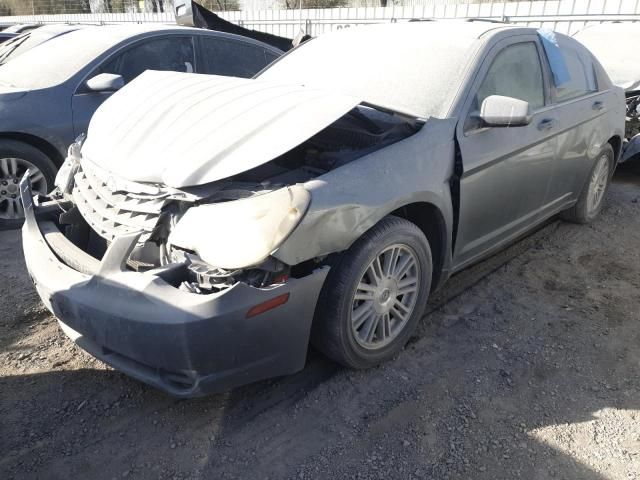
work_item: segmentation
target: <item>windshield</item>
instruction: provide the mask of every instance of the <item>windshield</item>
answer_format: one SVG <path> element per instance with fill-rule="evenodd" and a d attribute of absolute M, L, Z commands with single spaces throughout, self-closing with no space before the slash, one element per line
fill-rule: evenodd
<path fill-rule="evenodd" d="M 297 83 L 318 88 L 334 90 L 355 96 L 368 103 L 418 117 L 445 116 L 448 112 L 468 62 L 471 57 L 477 43 L 475 32 L 447 22 L 417 22 L 389 25 L 379 25 L 346 29 L 316 38 L 290 52 L 259 75 L 261 79 L 280 82 Z"/>
<path fill-rule="evenodd" d="M 25 33 L 25 34 L 14 37 L 6 41 L 0 48 L 0 65 L 10 60 L 13 54 L 13 53 L 17 53 L 19 56 L 21 51 L 25 51 L 32 47 L 25 49 L 21 48 L 23 44 L 28 44 L 27 40 L 28 40 L 31 35 L 30 33 Z"/>
<path fill-rule="evenodd" d="M 18 56 L 36 46 L 48 40 L 58 33 L 46 32 L 48 31 L 42 32 L 38 29 L 18 36 L 4 43 L 0 49 L 0 64 L 4 63 Z"/>
<path fill-rule="evenodd" d="M 107 50 L 121 38 L 107 34 L 106 29 L 102 27 L 87 27 L 52 39 L 24 53 L 18 57 L 0 67 L 0 84 L 16 88 L 34 89 L 45 88 L 59 84 L 69 79 L 87 64 Z M 34 69 L 37 65 L 38 74 L 34 74 Z"/>

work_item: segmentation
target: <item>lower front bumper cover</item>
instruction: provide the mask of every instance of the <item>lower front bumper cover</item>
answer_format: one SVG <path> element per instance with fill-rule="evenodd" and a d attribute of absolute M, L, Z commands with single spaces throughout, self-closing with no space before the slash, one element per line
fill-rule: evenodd
<path fill-rule="evenodd" d="M 96 357 L 131 376 L 179 397 L 190 397 L 223 390 L 270 377 L 294 373 L 304 367 L 311 325 L 318 296 L 329 269 L 320 269 L 305 277 L 267 288 L 256 288 L 240 283 L 221 293 L 206 295 L 194 294 L 177 289 L 152 272 L 142 273 L 103 267 L 94 275 L 82 273 L 62 261 L 48 242 L 36 220 L 34 204 L 28 182 L 22 181 L 21 190 L 26 219 L 23 228 L 23 246 L 28 270 L 44 304 L 59 319 L 63 329 L 77 344 Z M 246 314 L 252 306 L 286 293 L 290 296 L 287 304 L 248 319 Z M 45 231 L 50 232 L 52 227 L 49 223 Z"/>

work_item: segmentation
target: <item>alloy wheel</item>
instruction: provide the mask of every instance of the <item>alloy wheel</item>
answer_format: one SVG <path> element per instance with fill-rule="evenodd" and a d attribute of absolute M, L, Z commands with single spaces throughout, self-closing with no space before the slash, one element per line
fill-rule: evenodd
<path fill-rule="evenodd" d="M 19 188 L 19 183 L 28 169 L 33 192 L 45 195 L 48 191 L 47 181 L 42 171 L 30 162 L 20 158 L 0 158 L 0 219 L 9 220 L 16 220 L 24 217 L 24 210 L 20 199 Z"/>
<path fill-rule="evenodd" d="M 607 155 L 601 155 L 592 173 L 589 185 L 587 204 L 587 210 L 590 215 L 595 212 L 600 208 L 607 186 L 609 174 L 609 159 Z"/>
<path fill-rule="evenodd" d="M 361 347 L 370 350 L 380 349 L 392 342 L 401 332 L 409 320 L 415 308 L 420 286 L 420 268 L 417 256 L 411 247 L 401 244 L 395 244 L 386 248 L 373 259 L 364 271 L 353 296 L 350 323 L 354 338 Z"/>

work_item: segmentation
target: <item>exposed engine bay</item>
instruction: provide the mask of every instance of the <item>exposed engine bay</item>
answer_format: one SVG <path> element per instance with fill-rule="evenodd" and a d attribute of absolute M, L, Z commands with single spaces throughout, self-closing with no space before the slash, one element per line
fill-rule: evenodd
<path fill-rule="evenodd" d="M 305 182 L 339 167 L 367 154 L 403 139 L 417 132 L 421 125 L 406 118 L 367 107 L 360 106 L 355 108 L 338 120 L 294 149 L 268 163 L 229 179 L 232 182 L 250 182 L 273 188 L 279 186 Z"/>
<path fill-rule="evenodd" d="M 626 93 L 626 113 L 625 136 L 627 140 L 632 138 L 636 135 L 640 133 L 640 91 L 630 91 Z"/>
<path fill-rule="evenodd" d="M 97 259 L 102 257 L 111 243 L 120 236 L 141 232 L 134 249 L 127 260 L 127 268 L 138 271 L 145 271 L 178 264 L 186 268 L 184 277 L 177 280 L 174 286 L 195 293 L 211 293 L 226 289 L 241 281 L 257 288 L 284 282 L 290 276 L 304 276 L 318 264 L 289 266 L 268 255 L 297 224 L 306 209 L 305 196 L 310 196 L 300 184 L 327 173 L 369 153 L 411 136 L 422 127 L 423 121 L 360 104 L 330 125 L 288 152 L 262 165 L 226 179 L 203 185 L 179 189 L 121 180 L 94 165 L 87 159 L 82 159 L 78 147 L 70 148 L 70 158 L 75 156 L 77 165 L 70 172 L 66 185 L 56 184 L 68 206 L 59 218 L 60 229 L 76 246 Z M 219 246 L 218 251 L 229 245 L 249 251 L 258 248 L 254 258 L 259 261 L 236 268 L 211 261 L 220 257 L 220 252 L 205 255 L 204 250 Z M 266 203 L 220 216 L 219 211 L 242 205 L 240 201 L 262 201 Z M 271 213 L 282 206 L 284 216 L 270 219 L 263 215 L 258 219 L 249 215 L 262 208 Z M 183 232 L 196 211 L 203 213 L 192 222 L 195 226 Z M 261 223 L 254 232 L 247 226 L 255 221 Z M 268 204 L 267 198 L 271 199 L 280 203 Z M 224 262 L 229 257 L 222 252 Z M 214 208 L 223 203 L 225 208 Z M 293 216 L 286 211 L 295 211 Z"/>

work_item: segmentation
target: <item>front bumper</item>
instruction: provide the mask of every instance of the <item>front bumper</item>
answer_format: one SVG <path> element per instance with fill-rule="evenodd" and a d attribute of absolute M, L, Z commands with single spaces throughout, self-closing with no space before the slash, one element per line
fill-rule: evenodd
<path fill-rule="evenodd" d="M 39 207 L 34 204 L 29 183 L 23 180 L 21 191 L 25 212 L 25 223 L 23 227 L 23 246 L 28 271 L 44 304 L 58 318 L 63 329 L 79 346 L 103 361 L 133 377 L 179 397 L 191 397 L 222 390 L 270 377 L 294 373 L 304 367 L 311 325 L 318 296 L 329 268 L 320 269 L 305 277 L 266 288 L 256 288 L 240 283 L 221 293 L 202 295 L 179 290 L 164 280 L 162 270 L 139 273 L 126 270 L 123 261 L 137 238 L 130 237 L 113 243 L 101 261 L 93 260 L 94 265 L 79 267 L 83 260 L 70 261 L 68 253 L 76 248 L 59 233 L 52 222 L 37 222 L 35 214 Z M 284 294 L 290 294 L 286 304 L 247 319 L 247 313 L 251 307 Z"/>

